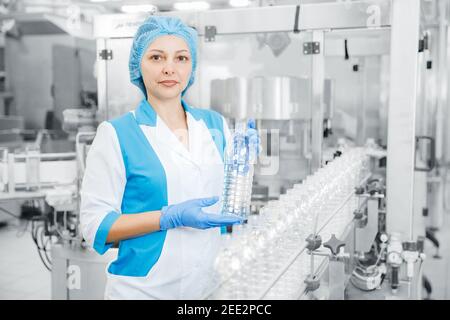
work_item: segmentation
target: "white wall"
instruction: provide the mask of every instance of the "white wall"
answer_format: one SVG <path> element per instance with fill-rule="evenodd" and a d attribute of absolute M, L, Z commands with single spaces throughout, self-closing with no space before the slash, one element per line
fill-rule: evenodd
<path fill-rule="evenodd" d="M 52 48 L 55 45 L 62 45 L 72 47 L 79 47 L 88 50 L 95 50 L 95 42 L 83 41 L 79 41 L 67 35 L 32 35 L 24 36 L 18 40 L 10 38 L 6 38 L 6 68 L 9 79 L 8 83 L 10 90 L 14 95 L 14 105 L 13 112 L 24 117 L 26 128 L 38 129 L 44 127 L 46 111 L 53 109 L 53 99 L 51 95 L 51 87 L 53 78 L 52 67 L 53 69 Z M 85 62 L 82 66 L 86 71 L 82 71 L 83 79 L 89 79 L 88 75 L 93 73 L 89 71 L 94 67 Z M 82 80 L 83 87 L 90 87 L 95 89 L 95 81 L 91 80 Z"/>

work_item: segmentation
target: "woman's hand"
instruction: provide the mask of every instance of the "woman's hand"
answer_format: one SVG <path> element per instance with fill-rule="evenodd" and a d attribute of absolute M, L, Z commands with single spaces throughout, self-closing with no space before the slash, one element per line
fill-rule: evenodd
<path fill-rule="evenodd" d="M 225 226 L 243 222 L 243 218 L 233 215 L 225 215 L 209 213 L 203 211 L 202 208 L 210 206 L 214 204 L 218 201 L 219 197 L 212 197 L 208 198 L 203 198 L 186 201 L 179 204 L 167 206 L 163 207 L 161 211 L 160 224 L 160 230 L 166 230 L 183 226 L 201 229 L 205 229 L 215 227 Z"/>

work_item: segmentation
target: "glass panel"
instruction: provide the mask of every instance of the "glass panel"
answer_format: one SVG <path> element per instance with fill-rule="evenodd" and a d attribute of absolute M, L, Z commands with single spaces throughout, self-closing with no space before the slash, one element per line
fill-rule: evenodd
<path fill-rule="evenodd" d="M 106 92 L 107 98 L 107 116 L 109 120 L 136 108 L 143 96 L 139 89 L 130 82 L 129 69 L 128 65 L 130 50 L 132 42 L 132 38 L 124 38 L 122 39 L 108 39 L 106 47 L 113 52 L 113 57 L 111 60 L 107 60 L 107 75 L 106 73 L 107 88 Z"/>
<path fill-rule="evenodd" d="M 329 100 L 325 94 L 325 119 L 330 119 L 332 132 L 324 141 L 324 147 L 337 145 L 339 139 L 344 138 L 349 140 L 358 145 L 364 145 L 367 139 L 372 138 L 377 142 L 386 145 L 387 135 L 387 112 L 389 83 L 388 79 L 389 73 L 389 30 L 365 30 L 360 32 L 348 31 L 327 33 L 325 37 L 326 56 L 325 61 L 325 76 L 332 84 L 332 93 Z"/>
<path fill-rule="evenodd" d="M 214 42 L 206 42 L 201 37 L 199 45 L 199 61 L 196 82 L 186 96 L 188 102 L 198 107 L 215 109 L 227 118 L 231 128 L 236 120 L 255 117 L 260 132 L 263 151 L 259 159 L 255 173 L 255 187 L 253 191 L 254 198 L 265 199 L 278 197 L 285 190 L 306 177 L 309 169 L 311 106 L 311 77 L 312 55 L 303 54 L 303 43 L 311 41 L 311 33 L 276 32 L 234 35 L 217 35 Z"/>

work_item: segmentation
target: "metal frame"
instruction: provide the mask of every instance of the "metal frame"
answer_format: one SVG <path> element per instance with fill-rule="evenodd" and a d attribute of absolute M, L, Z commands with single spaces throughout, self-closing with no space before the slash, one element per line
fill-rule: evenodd
<path fill-rule="evenodd" d="M 216 35 L 264 32 L 271 32 L 294 31 L 297 6 L 293 5 L 284 6 L 277 6 L 255 7 L 238 9 L 212 10 L 197 12 L 187 12 L 177 11 L 157 13 L 161 15 L 171 15 L 179 17 L 188 24 L 196 28 L 200 36 L 205 36 L 205 27 L 210 26 L 216 26 Z M 373 29 L 389 26 L 391 22 L 391 16 L 390 12 L 392 0 L 368 0 L 364 1 L 353 1 L 349 4 L 344 2 L 302 4 L 299 11 L 297 31 L 303 31 L 337 29 L 368 29 L 368 20 L 372 14 L 370 8 L 376 7 L 379 12 L 380 24 Z M 140 24 L 144 21 L 148 14 L 113 14 L 97 16 L 94 21 L 94 38 L 115 38 L 132 37 Z"/>
<path fill-rule="evenodd" d="M 448 0 L 439 0 L 439 39 L 438 66 L 437 64 L 438 72 L 438 100 L 436 120 L 437 120 L 436 127 L 436 155 L 438 162 L 445 161 L 445 152 L 447 148 L 445 146 L 445 131 L 444 118 L 447 105 L 447 88 L 448 84 L 447 63 L 447 50 L 448 26 L 447 17 L 449 5 Z"/>
<path fill-rule="evenodd" d="M 433 62 L 432 70 L 428 70 L 431 74 L 427 75 L 432 79 L 427 81 L 428 85 L 436 88 L 435 94 L 426 92 L 427 96 L 427 108 L 423 111 L 429 120 L 426 124 L 426 130 L 419 133 L 434 138 L 436 147 L 436 169 L 426 174 L 426 183 L 429 188 L 424 188 L 425 198 L 426 203 L 423 207 L 428 209 L 427 226 L 439 228 L 442 227 L 444 208 L 444 192 L 446 171 L 448 170 L 448 160 L 446 160 L 446 155 L 450 149 L 448 143 L 448 135 L 445 131 L 448 126 L 449 121 L 446 117 L 447 109 L 448 70 L 447 65 L 448 43 L 447 45 L 448 33 L 448 21 L 447 23 L 449 0 L 435 0 L 433 3 L 435 13 L 431 16 L 437 21 L 433 21 L 429 18 L 424 21 L 421 26 L 424 30 L 430 33 L 431 42 L 430 47 L 430 58 Z M 427 150 L 423 150 L 423 160 L 427 157 Z"/>
<path fill-rule="evenodd" d="M 108 108 L 106 107 L 109 105 L 108 100 L 108 93 L 107 78 L 108 80 L 107 72 L 108 74 L 107 62 L 104 60 L 98 60 L 101 58 L 97 55 L 97 71 L 98 77 L 97 75 L 98 98 L 98 111 L 105 111 L 106 113 L 105 115 L 101 115 L 97 114 L 97 118 L 101 118 L 105 116 L 107 120 L 109 118 L 107 112 Z M 106 39 L 97 39 L 96 42 L 97 49 L 97 53 L 107 48 Z M 99 75 L 105 75 L 104 77 Z"/>
<path fill-rule="evenodd" d="M 450 109 L 447 107 L 443 112 L 443 117 L 445 122 L 443 130 L 444 141 L 443 142 L 444 144 L 443 161 L 447 167 L 447 170 L 450 170 L 450 136 L 449 138 L 450 132 Z M 450 33 L 448 30 L 449 26 L 447 24 L 447 34 L 444 40 L 446 48 L 445 60 L 446 64 L 444 65 L 449 66 L 450 64 Z M 448 96 L 448 93 L 450 89 L 450 70 L 448 67 L 446 68 L 447 76 L 446 74 L 447 83 L 443 84 L 442 92 Z M 450 6 L 449 4 L 447 9 L 448 11 Z"/>
<path fill-rule="evenodd" d="M 27 153 L 17 154 L 5 152 L 0 160 L 1 168 L 3 169 L 0 175 L 3 184 L 7 185 L 7 190 L 0 191 L 0 200 L 13 200 L 27 198 L 42 198 L 45 194 L 45 190 L 57 186 L 62 186 L 71 185 L 74 183 L 67 181 L 53 181 L 50 169 L 67 169 L 67 166 L 74 162 L 76 156 L 76 152 L 54 153 L 40 153 L 33 155 L 28 155 Z M 36 190 L 30 191 L 23 191 L 19 190 L 27 187 L 26 176 L 27 178 L 26 165 L 26 160 L 29 158 L 36 158 L 38 161 L 39 170 L 45 170 L 45 175 L 39 177 L 38 186 Z M 21 175 L 18 180 L 16 175 L 23 167 L 25 165 L 25 175 Z M 40 160 L 48 160 L 44 162 Z"/>
<path fill-rule="evenodd" d="M 414 200 L 414 172 L 416 111 L 417 95 L 418 51 L 420 16 L 420 0 L 394 0 L 392 12 L 390 79 L 390 100 L 388 114 L 388 145 L 387 168 L 387 225 L 387 233 L 400 232 L 408 240 L 414 240 L 413 226 L 414 222 L 413 206 Z"/>
<path fill-rule="evenodd" d="M 313 77 L 312 82 L 312 97 L 311 114 L 312 118 L 311 135 L 312 157 L 311 161 L 310 172 L 314 172 L 322 166 L 323 134 L 324 105 L 323 100 L 324 84 L 325 74 L 325 61 L 324 50 L 320 50 L 320 53 L 312 55 L 312 73 Z M 321 43 L 323 48 L 324 40 L 324 31 L 313 31 L 312 41 Z"/>

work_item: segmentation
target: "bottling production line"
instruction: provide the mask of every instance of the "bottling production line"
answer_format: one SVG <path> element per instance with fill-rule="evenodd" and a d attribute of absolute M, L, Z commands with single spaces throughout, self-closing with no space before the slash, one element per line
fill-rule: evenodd
<path fill-rule="evenodd" d="M 422 288 L 430 286 L 422 267 L 428 258 L 424 252 L 424 242 L 430 240 L 439 248 L 436 234 L 443 222 L 450 155 L 448 96 L 448 18 L 449 4 L 447 0 L 431 1 L 409 0 L 367 0 L 315 3 L 188 12 L 161 12 L 157 14 L 177 16 L 199 32 L 199 61 L 196 81 L 185 98 L 190 105 L 213 109 L 225 116 L 231 128 L 240 119 L 255 118 L 261 136 L 262 152 L 256 166 L 252 197 L 252 212 L 246 224 L 229 229 L 223 236 L 223 246 L 217 258 L 210 290 L 204 293 L 203 299 L 412 299 L 423 299 Z M 118 254 L 115 248 L 101 256 L 88 248 L 79 231 L 79 193 L 86 155 L 95 134 L 94 124 L 120 115 L 139 104 L 142 95 L 128 80 L 128 56 L 134 32 L 149 14 L 107 14 L 94 17 L 93 36 L 96 40 L 98 104 L 96 111 L 66 113 L 66 126 L 74 137 L 75 151 L 63 153 L 41 153 L 37 147 L 14 153 L 5 148 L 0 151 L 0 201 L 39 200 L 43 214 L 34 220 L 34 238 L 44 261 L 52 271 L 52 299 L 102 299 L 106 265 Z"/>

